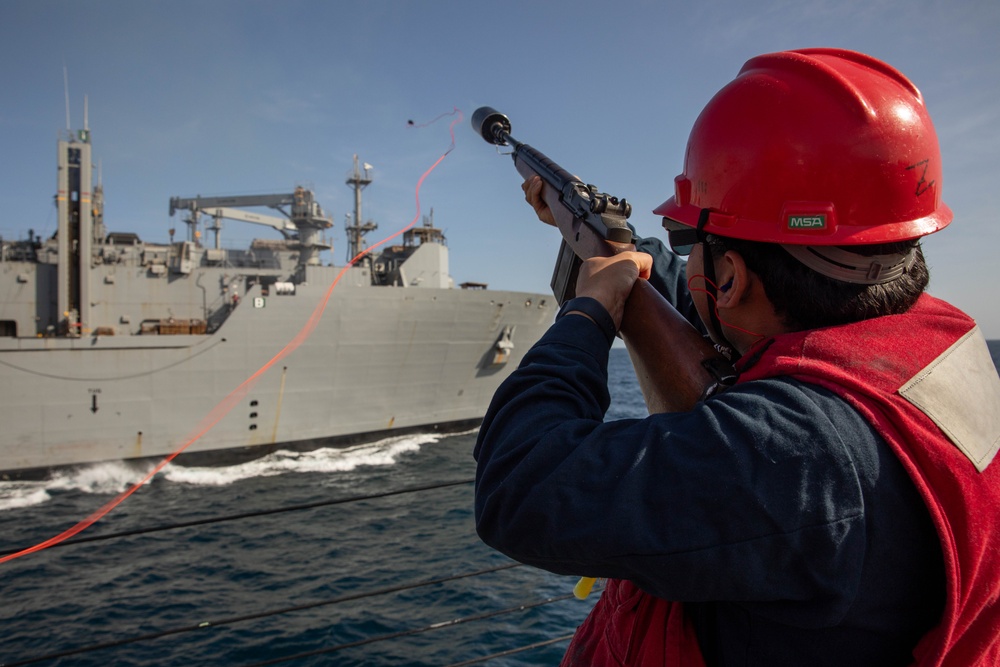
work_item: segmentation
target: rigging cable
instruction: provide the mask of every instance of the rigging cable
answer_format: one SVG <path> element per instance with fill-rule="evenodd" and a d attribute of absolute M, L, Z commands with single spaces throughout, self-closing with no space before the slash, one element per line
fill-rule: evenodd
<path fill-rule="evenodd" d="M 572 640 L 573 633 L 561 636 L 515 648 L 471 659 L 445 666 L 446 667 L 466 667 L 470 665 L 477 664 L 498 658 L 510 656 L 562 642 Z"/>
<path fill-rule="evenodd" d="M 305 324 L 295 337 L 267 362 L 219 402 L 198 424 L 181 447 L 167 456 L 142 478 L 89 516 L 56 536 L 17 552 L 0 557 L 1 564 L 31 553 L 38 552 L 75 536 L 101 519 L 149 481 L 179 455 L 211 429 L 242 401 L 261 376 L 274 365 L 297 349 L 313 333 L 325 310 L 334 289 L 350 268 L 363 257 L 413 228 L 421 217 L 420 190 L 425 179 L 451 153 L 455 146 L 454 126 L 463 120 L 463 113 L 455 106 L 450 114 L 441 114 L 455 116 L 449 126 L 451 141 L 449 148 L 419 177 L 415 190 L 416 214 L 409 224 L 396 232 L 358 253 L 336 276 Z"/>
<path fill-rule="evenodd" d="M 482 576 L 525 566 L 515 561 L 500 565 L 428 580 L 399 584 L 363 592 L 345 594 L 338 597 L 238 616 L 206 621 L 131 637 L 63 650 L 57 652 L 0 664 L 9 667 L 28 665 L 157 639 L 169 636 L 191 633 L 253 620 L 257 620 L 347 602 L 355 601 L 453 582 L 458 580 Z M 66 541 L 56 546 L 66 546 L 202 525 L 368 500 L 454 487 L 471 483 L 475 480 L 455 480 L 417 487 L 409 487 L 377 493 L 283 507 L 141 529 L 111 533 Z M 571 634 L 456 663 L 448 667 L 462 667 L 524 652 L 569 639 Z M 454 622 L 445 622 L 388 636 L 371 638 L 350 644 L 373 643 L 451 626 Z M 526 603 L 507 610 L 459 620 L 461 623 L 484 620 L 496 615 L 530 608 L 570 598 L 565 596 L 538 603 Z M 350 647 L 346 645 L 339 647 L 328 647 L 322 651 L 329 652 Z"/>
<path fill-rule="evenodd" d="M 355 601 L 453 582 L 458 580 L 482 576 L 525 566 L 515 561 L 500 565 L 429 580 L 399 584 L 363 592 L 345 594 L 334 598 L 214 620 L 210 620 L 131 637 L 63 650 L 53 653 L 0 664 L 9 667 L 28 665 L 117 647 L 249 621 L 262 619 L 347 602 Z M 475 482 L 470 479 L 449 481 L 376 493 L 211 518 L 68 540 L 53 546 L 68 546 L 183 528 L 336 505 L 454 487 Z M 451 621 L 432 624 L 428 626 L 379 637 L 373 637 L 348 644 L 322 649 L 323 654 L 352 647 L 430 631 L 461 623 L 472 622 L 569 599 L 569 595 L 537 602 L 520 604 L 515 607 Z M 538 648 L 567 639 L 572 635 L 568 635 L 457 663 L 454 667 L 474 664 Z M 294 656 L 275 660 L 281 662 L 302 656 Z"/>
<path fill-rule="evenodd" d="M 67 539 L 50 547 L 68 546 L 159 532 L 190 527 L 207 525 L 289 512 L 305 510 L 360 501 L 371 500 L 407 494 L 446 488 L 474 483 L 474 479 L 441 482 L 417 487 L 410 487 L 359 496 L 354 496 L 242 513 L 187 521 L 170 524 L 88 536 L 75 539 Z M 4 551 L 0 551 L 0 555 L 18 553 L 17 548 Z"/>
<path fill-rule="evenodd" d="M 301 653 L 252 664 L 246 667 L 263 667 L 308 657 L 327 654 L 346 649 L 382 641 L 420 634 L 434 630 L 487 619 L 575 598 L 572 594 L 562 595 L 531 603 L 527 603 L 513 607 L 460 618 L 433 624 L 419 628 L 395 632 L 368 638 L 334 646 Z"/>
<path fill-rule="evenodd" d="M 138 636 L 70 649 L 9 663 L 0 663 L 5 667 L 19 667 L 47 660 L 52 660 L 160 638 L 167 636 L 199 631 L 206 629 L 321 607 L 416 589 L 525 566 L 520 563 L 512 562 L 471 572 L 412 583 L 387 587 L 363 593 L 347 594 L 331 599 L 212 621 L 204 621 L 197 624 L 179 627 Z M 350 644 L 371 643 L 378 639 L 370 638 Z M 522 605 L 514 609 L 536 606 L 543 603 L 534 603 L 534 605 Z M 449 625 L 446 623 L 428 627 Z M 490 612 L 493 616 L 498 612 Z"/>
<path fill-rule="evenodd" d="M 151 376 L 180 365 L 189 363 L 194 359 L 211 350 L 220 344 L 226 342 L 225 337 L 210 342 L 194 353 L 190 353 L 191 348 L 178 346 L 162 346 L 157 349 L 173 349 L 178 351 L 182 354 L 189 353 L 175 361 L 167 363 L 160 367 L 128 374 L 103 377 L 83 377 L 59 374 L 46 373 L 26 368 L 4 361 L 0 360 L 0 364 L 24 373 L 57 380 L 64 381 L 98 382 L 111 380 L 116 381 L 133 379 Z M 126 348 L 105 347 L 101 348 L 107 350 L 125 349 Z"/>

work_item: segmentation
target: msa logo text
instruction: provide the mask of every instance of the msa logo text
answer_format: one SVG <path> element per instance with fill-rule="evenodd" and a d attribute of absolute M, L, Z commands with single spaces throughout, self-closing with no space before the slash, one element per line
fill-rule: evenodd
<path fill-rule="evenodd" d="M 805 229 L 826 228 L 826 215 L 796 216 L 792 215 L 788 219 L 788 227 L 791 229 Z"/>

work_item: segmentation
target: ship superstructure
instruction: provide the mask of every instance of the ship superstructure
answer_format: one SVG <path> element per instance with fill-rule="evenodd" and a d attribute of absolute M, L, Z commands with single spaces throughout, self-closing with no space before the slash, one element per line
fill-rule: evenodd
<path fill-rule="evenodd" d="M 554 318 L 555 299 L 541 294 L 490 290 L 478 282 L 455 286 L 448 268 L 448 246 L 432 217 L 405 233 L 400 244 L 383 247 L 347 269 L 322 263 L 332 220 L 306 187 L 272 195 L 171 198 L 169 210 L 188 227 L 182 239 L 153 244 L 130 232 L 109 232 L 104 224 L 102 187 L 93 183 L 90 133 L 85 130 L 58 142 L 57 229 L 53 237 L 0 242 L 0 374 L 0 471 L 6 475 L 33 476 L 48 468 L 110 460 L 155 457 L 173 452 L 214 419 L 211 429 L 187 449 L 184 455 L 256 455 L 278 446 L 303 447 L 360 440 L 405 430 L 470 425 L 480 420 L 497 385 Z M 261 375 L 243 394 L 220 403 L 299 334 L 336 277 L 341 275 L 320 322 L 297 349 Z M 371 183 L 368 167 L 360 170 L 356 156 L 347 184 L 355 190 L 355 212 L 348 228 L 348 252 L 353 258 L 365 248 L 364 235 L 377 225 L 361 221 L 361 190 Z M 276 238 L 256 239 L 245 249 L 223 248 L 225 225 L 249 223 L 272 228 Z"/>

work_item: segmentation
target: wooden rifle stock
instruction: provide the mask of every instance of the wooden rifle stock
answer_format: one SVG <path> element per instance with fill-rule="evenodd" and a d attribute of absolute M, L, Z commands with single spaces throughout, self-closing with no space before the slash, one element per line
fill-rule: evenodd
<path fill-rule="evenodd" d="M 728 360 L 722 355 L 645 279 L 635 283 L 626 303 L 620 331 L 634 367 L 648 410 L 651 414 L 690 410 L 699 401 L 731 383 L 735 375 Z"/>
<path fill-rule="evenodd" d="M 647 280 L 637 280 L 626 302 L 620 332 L 630 355 L 649 413 L 688 411 L 699 401 L 731 383 L 736 376 L 728 361 Z M 575 269 L 579 260 L 610 256 L 635 248 L 626 222 L 630 209 L 626 202 L 597 192 L 596 188 L 584 184 L 540 152 L 512 138 L 509 118 L 490 107 L 480 107 L 472 116 L 472 126 L 489 143 L 500 146 L 512 146 L 515 167 L 526 180 L 538 174 L 545 183 L 542 194 L 564 239 L 552 285 L 561 304 L 575 291 Z"/>

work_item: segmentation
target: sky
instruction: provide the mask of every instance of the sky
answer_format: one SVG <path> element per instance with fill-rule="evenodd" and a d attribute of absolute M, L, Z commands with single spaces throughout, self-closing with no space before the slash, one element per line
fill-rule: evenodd
<path fill-rule="evenodd" d="M 938 132 L 944 165 L 943 196 L 955 213 L 955 222 L 923 244 L 931 271 L 930 291 L 976 317 L 988 338 L 1000 338 L 1000 309 L 995 298 L 1000 229 L 996 216 L 1000 183 L 1000 4 L 994 0 L 701 0 L 531 1 L 369 0 L 362 2 L 304 0 L 0 0 L 0 235 L 10 239 L 55 231 L 56 141 L 67 128 L 66 89 L 69 93 L 71 127 L 83 127 L 84 103 L 106 201 L 105 222 L 112 231 L 135 231 L 146 241 L 167 242 L 170 227 L 183 237 L 183 221 L 169 216 L 169 197 L 291 192 L 298 184 L 311 189 L 334 220 L 332 261 L 342 265 L 348 257 L 343 220 L 353 209 L 353 193 L 345 183 L 355 155 L 373 166 L 362 215 L 380 225 L 367 239 L 376 243 L 418 216 L 417 180 L 450 147 L 449 122 L 461 112 L 454 149 L 424 181 L 419 196 L 419 216 L 432 214 L 448 238 L 454 281 L 486 282 L 492 288 L 546 293 L 559 239 L 525 204 L 513 163 L 475 135 L 468 120 L 478 106 L 493 106 L 510 117 L 514 135 L 603 191 L 630 200 L 635 210 L 630 220 L 643 237 L 663 233 L 651 210 L 672 194 L 691 126 L 705 103 L 755 54 L 823 45 L 858 50 L 886 61 L 906 74 L 921 90 Z M 265 227 L 228 222 L 222 243 L 235 248 L 278 233 Z"/>

